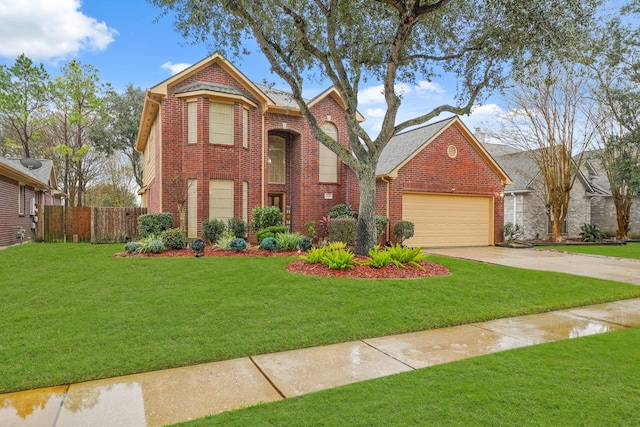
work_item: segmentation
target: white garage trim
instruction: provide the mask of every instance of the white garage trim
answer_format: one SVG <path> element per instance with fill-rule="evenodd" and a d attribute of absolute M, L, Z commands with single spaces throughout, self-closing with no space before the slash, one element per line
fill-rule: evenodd
<path fill-rule="evenodd" d="M 493 196 L 428 193 L 403 193 L 402 200 L 402 215 L 403 219 L 414 223 L 415 232 L 413 237 L 404 242 L 409 246 L 438 247 L 494 245 L 494 236 Z"/>

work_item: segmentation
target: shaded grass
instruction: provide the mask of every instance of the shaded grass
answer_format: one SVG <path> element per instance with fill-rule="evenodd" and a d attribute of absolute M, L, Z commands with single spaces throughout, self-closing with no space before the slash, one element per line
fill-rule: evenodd
<path fill-rule="evenodd" d="M 545 247 L 545 249 L 549 249 L 560 250 L 568 252 L 607 256 L 612 257 L 623 258 L 640 259 L 640 242 L 629 242 L 625 245 L 564 245 Z M 536 249 L 540 249 L 543 247 L 539 247 Z"/>
<path fill-rule="evenodd" d="M 325 278 L 290 274 L 284 270 L 291 257 L 113 258 L 113 254 L 122 250 L 121 245 L 55 244 L 29 244 L 0 251 L 0 297 L 4 314 L 0 318 L 0 392 L 5 392 L 81 381 L 360 339 L 572 307 L 640 296 L 640 287 L 619 283 L 560 274 L 523 270 L 438 257 L 429 258 L 448 267 L 453 274 L 445 277 L 405 280 L 368 280 Z"/>
<path fill-rule="evenodd" d="M 640 374 L 637 367 L 640 362 L 640 329 L 630 329 L 600 335 L 580 338 L 507 351 L 336 388 L 282 401 L 229 412 L 182 424 L 186 426 L 375 426 L 406 426 L 415 425 L 438 426 L 537 426 L 545 425 L 570 426 L 636 425 L 640 411 Z"/>

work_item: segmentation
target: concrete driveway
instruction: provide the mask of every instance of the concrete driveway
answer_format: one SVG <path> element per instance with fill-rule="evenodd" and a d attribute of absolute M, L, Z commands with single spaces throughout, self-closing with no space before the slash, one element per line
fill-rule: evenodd
<path fill-rule="evenodd" d="M 425 252 L 432 254 L 464 259 L 500 265 L 528 269 L 559 272 L 582 276 L 604 279 L 640 285 L 640 260 L 616 258 L 592 255 L 577 254 L 555 251 L 531 249 L 518 249 L 486 246 L 482 247 L 443 248 L 438 249 L 426 248 Z"/>

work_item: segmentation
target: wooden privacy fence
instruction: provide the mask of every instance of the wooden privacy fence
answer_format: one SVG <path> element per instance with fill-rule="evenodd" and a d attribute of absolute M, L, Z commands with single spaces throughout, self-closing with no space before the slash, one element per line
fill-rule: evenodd
<path fill-rule="evenodd" d="M 138 238 L 137 227 L 138 216 L 148 213 L 146 208 L 93 207 L 82 207 L 44 206 L 44 212 L 40 220 L 42 224 L 40 228 L 43 242 L 65 242 L 117 243 Z"/>

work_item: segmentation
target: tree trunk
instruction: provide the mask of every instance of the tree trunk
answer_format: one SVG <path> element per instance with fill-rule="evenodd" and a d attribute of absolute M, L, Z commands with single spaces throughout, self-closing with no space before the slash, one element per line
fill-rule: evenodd
<path fill-rule="evenodd" d="M 616 211 L 617 232 L 616 233 L 618 239 L 626 239 L 629 230 L 630 210 L 632 202 L 632 195 L 628 191 L 624 194 L 612 188 L 612 193 L 614 204 Z"/>
<path fill-rule="evenodd" d="M 377 233 L 375 220 L 376 185 L 375 170 L 373 165 L 364 165 L 361 169 L 356 172 L 359 180 L 360 198 L 357 226 L 357 238 L 354 252 L 359 255 L 367 255 L 369 250 L 377 243 Z"/>

